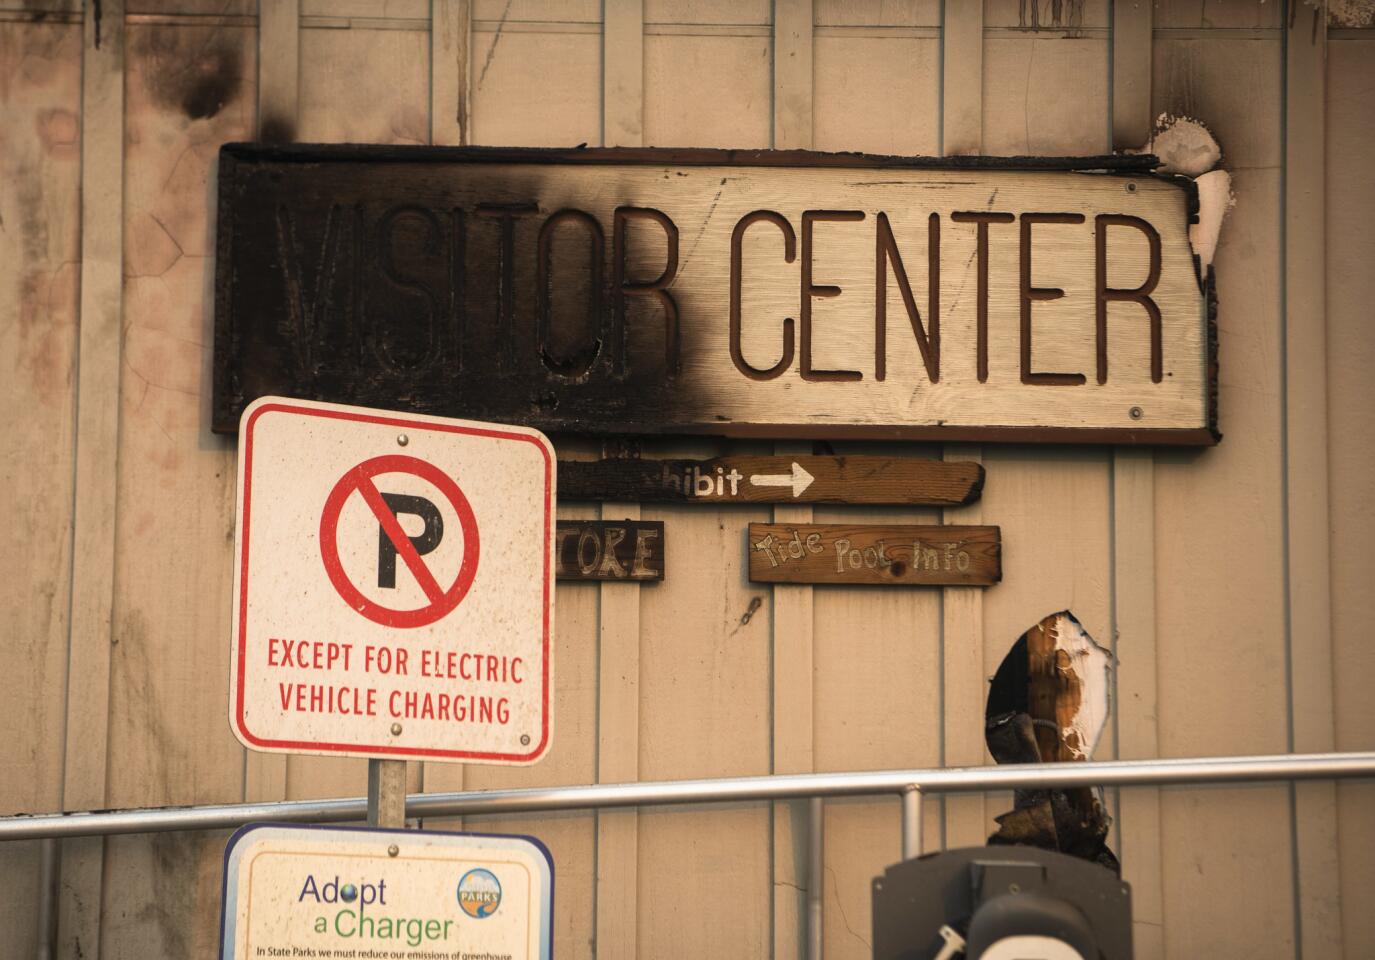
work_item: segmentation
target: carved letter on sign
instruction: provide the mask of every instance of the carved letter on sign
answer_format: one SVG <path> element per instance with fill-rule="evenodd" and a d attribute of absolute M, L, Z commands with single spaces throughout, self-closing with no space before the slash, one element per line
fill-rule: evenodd
<path fill-rule="evenodd" d="M 989 586 L 1001 580 L 1001 539 L 997 526 L 775 524 L 750 523 L 748 541 L 750 581 L 815 584 L 946 585 Z"/>
<path fill-rule="evenodd" d="M 560 580 L 592 581 L 601 580 L 654 581 L 663 580 L 665 551 L 664 524 L 660 521 L 561 521 L 556 526 L 556 577 Z"/>

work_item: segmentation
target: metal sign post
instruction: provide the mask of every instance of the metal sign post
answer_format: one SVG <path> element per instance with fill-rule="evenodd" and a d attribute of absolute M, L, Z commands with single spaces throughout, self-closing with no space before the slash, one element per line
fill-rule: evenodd
<path fill-rule="evenodd" d="M 370 759 L 368 767 L 368 797 L 367 822 L 370 826 L 396 828 L 403 828 L 405 824 L 406 792 L 406 764 L 405 760 Z"/>

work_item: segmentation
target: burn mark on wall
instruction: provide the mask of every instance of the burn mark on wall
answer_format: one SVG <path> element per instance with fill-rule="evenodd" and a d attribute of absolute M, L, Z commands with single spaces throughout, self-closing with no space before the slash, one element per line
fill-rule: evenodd
<path fill-rule="evenodd" d="M 80 140 L 79 119 L 73 111 L 59 108 L 41 110 L 35 117 L 35 127 L 45 155 L 55 159 L 74 160 L 79 159 Z"/>
<path fill-rule="evenodd" d="M 40 23 L 48 19 L 50 15 L 58 11 L 49 9 L 48 0 L 23 0 L 20 5 L 28 19 L 34 23 Z"/>
<path fill-rule="evenodd" d="M 251 249 L 266 253 L 267 270 L 240 270 L 232 301 L 245 314 L 264 315 L 249 303 L 285 304 L 278 326 L 217 345 L 217 356 L 239 355 L 243 365 L 231 387 L 257 394 L 272 376 L 308 380 L 316 386 L 298 390 L 299 395 L 360 398 L 372 389 L 433 412 L 433 396 L 476 417 L 493 404 L 517 404 L 548 429 L 579 431 L 590 406 L 612 422 L 629 423 L 659 406 L 704 410 L 713 403 L 710 381 L 677 376 L 693 349 L 679 335 L 679 315 L 696 304 L 671 286 L 681 261 L 679 231 L 658 209 L 626 205 L 599 217 L 571 208 L 556 209 L 538 200 L 548 191 L 541 176 L 526 174 L 519 189 L 499 202 L 471 201 L 446 207 L 368 200 L 346 204 L 328 173 L 306 190 L 255 206 L 232 233 L 239 252 L 229 251 L 225 262 Z M 265 118 L 261 139 L 291 136 Z M 217 336 L 226 337 L 226 310 L 217 310 Z M 563 409 L 569 397 L 580 402 L 571 414 Z M 474 370 L 486 378 L 479 388 Z"/>
<path fill-rule="evenodd" d="M 289 143 L 295 140 L 295 132 L 294 123 L 285 118 L 266 115 L 260 121 L 258 139 L 264 143 Z"/>
<path fill-rule="evenodd" d="M 65 262 L 50 268 L 43 266 L 24 271 L 19 281 L 20 299 L 18 327 L 21 361 L 17 368 L 26 374 L 33 397 L 45 406 L 63 402 L 71 382 L 70 332 L 75 325 L 77 308 L 79 263 Z"/>
<path fill-rule="evenodd" d="M 1044 27 L 1056 29 L 1064 28 L 1074 32 L 1082 28 L 1085 0 L 1049 0 L 1043 8 L 1041 0 L 1020 0 L 1019 9 L 1019 25 L 1021 29 L 1038 31 Z"/>
<path fill-rule="evenodd" d="M 150 96 L 162 106 L 178 110 L 190 120 L 211 119 L 239 96 L 243 86 L 243 55 L 239 44 L 230 35 L 215 29 L 204 31 L 179 28 L 140 30 L 134 48 L 135 55 L 145 60 L 142 76 Z"/>
<path fill-rule="evenodd" d="M 14 201 L 19 213 L 18 220 L 20 228 L 22 254 L 25 260 L 31 262 L 47 260 L 49 248 L 49 227 L 41 178 L 34 176 L 24 176 L 17 179 L 12 186 Z"/>
<path fill-rule="evenodd" d="M 499 20 L 476 85 L 476 90 L 481 90 L 485 78 L 494 58 L 496 51 L 509 17 L 512 0 L 507 0 Z"/>
<path fill-rule="evenodd" d="M 151 863 L 147 873 L 152 879 L 151 895 L 137 911 L 138 920 L 156 925 L 165 956 L 190 956 L 197 952 L 191 940 L 192 934 L 183 918 L 194 915 L 197 909 L 198 884 L 186 880 L 196 876 L 208 838 L 192 833 L 167 833 L 147 838 Z"/>
<path fill-rule="evenodd" d="M 990 752 L 998 763 L 1021 763 L 1086 761 L 1091 758 L 1108 716 L 1112 655 L 1092 638 L 1069 610 L 1047 615 L 1018 638 L 993 678 L 987 703 L 985 737 Z M 1119 870 L 1117 859 L 1104 843 L 1111 822 L 1097 788 L 1084 788 L 1016 791 L 1013 810 L 998 817 L 999 831 L 989 838 L 989 844 L 1021 844 L 1060 851 Z"/>

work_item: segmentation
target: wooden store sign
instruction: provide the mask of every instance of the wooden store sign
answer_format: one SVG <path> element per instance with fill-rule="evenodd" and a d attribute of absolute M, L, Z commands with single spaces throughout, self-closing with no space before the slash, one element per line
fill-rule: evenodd
<path fill-rule="evenodd" d="M 213 425 L 232 432 L 246 403 L 272 393 L 520 424 L 580 434 L 683 434 L 1195 444 L 1215 443 L 1214 370 L 1206 283 L 1200 281 L 1187 235 L 1195 197 L 1188 182 L 1152 175 L 1149 158 L 942 161 L 769 151 L 527 150 L 230 145 L 220 152 Z"/>
<path fill-rule="evenodd" d="M 558 580 L 654 582 L 664 579 L 665 557 L 665 529 L 662 521 L 640 521 L 627 519 L 619 522 L 597 521 L 557 521 L 555 544 L 555 569 Z"/>

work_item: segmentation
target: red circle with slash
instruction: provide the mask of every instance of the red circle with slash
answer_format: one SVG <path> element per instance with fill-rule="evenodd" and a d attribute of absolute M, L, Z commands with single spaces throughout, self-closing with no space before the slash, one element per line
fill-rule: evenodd
<path fill-rule="evenodd" d="M 320 524 L 320 546 L 322 558 L 331 583 L 343 599 L 355 610 L 369 620 L 388 627 L 413 628 L 431 624 L 453 611 L 466 595 L 476 575 L 479 557 L 479 539 L 477 522 L 470 504 L 455 481 L 433 464 L 415 457 L 393 454 L 370 459 L 349 470 L 335 485 L 326 500 Z M 423 607 L 399 610 L 382 605 L 363 594 L 345 572 L 339 556 L 337 530 L 343 504 L 356 492 L 360 494 L 430 602 Z M 456 511 L 463 536 L 463 558 L 456 577 L 447 589 L 441 586 L 382 497 L 372 478 L 385 473 L 404 473 L 419 477 L 437 488 Z"/>

